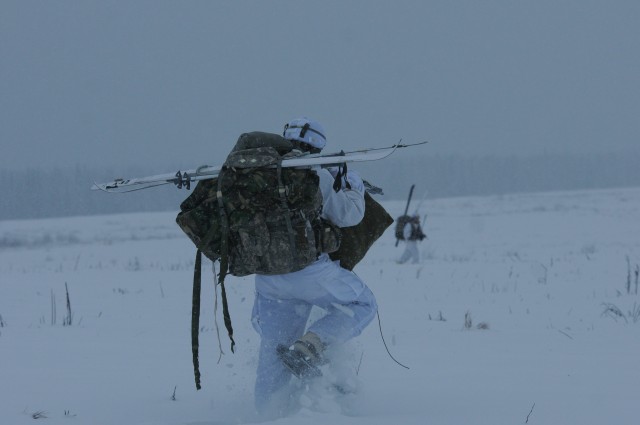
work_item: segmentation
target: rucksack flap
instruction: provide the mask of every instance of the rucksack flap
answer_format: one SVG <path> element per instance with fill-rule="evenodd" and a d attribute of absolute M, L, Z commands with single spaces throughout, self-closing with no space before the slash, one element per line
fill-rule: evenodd
<path fill-rule="evenodd" d="M 335 252 L 329 254 L 331 259 L 335 261 L 339 259 L 341 267 L 351 270 L 362 260 L 372 245 L 394 221 L 384 208 L 365 191 L 365 213 L 363 219 L 358 225 L 344 228 L 341 228 L 342 236 L 339 249 Z"/>
<path fill-rule="evenodd" d="M 270 275 L 287 273 L 300 270 L 315 261 L 318 255 L 313 227 L 308 219 L 294 217 L 291 221 L 294 243 L 293 250 L 284 212 L 280 218 L 266 217 L 261 213 L 256 214 L 252 220 L 243 224 L 236 232 L 232 231 L 230 237 L 229 269 L 231 274 L 237 276 L 243 276 L 255 273 Z"/>
<path fill-rule="evenodd" d="M 275 148 L 269 147 L 259 147 L 257 148 L 234 150 L 229 154 L 225 161 L 224 166 L 228 168 L 240 169 L 249 168 L 258 168 L 278 165 L 281 156 Z"/>
<path fill-rule="evenodd" d="M 241 134 L 232 150 L 234 152 L 243 150 L 267 147 L 275 149 L 280 155 L 284 155 L 290 152 L 294 147 L 293 143 L 280 135 L 272 133 L 261 132 L 255 131 L 256 132 L 245 133 Z"/>

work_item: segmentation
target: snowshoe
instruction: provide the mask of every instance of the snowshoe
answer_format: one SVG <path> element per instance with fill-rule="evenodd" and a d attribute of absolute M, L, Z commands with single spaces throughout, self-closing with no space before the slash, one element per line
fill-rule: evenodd
<path fill-rule="evenodd" d="M 315 378 L 322 376 L 321 370 L 308 358 L 301 352 L 295 349 L 290 349 L 283 345 L 278 345 L 277 350 L 278 356 L 285 366 L 297 377 L 301 379 Z"/>

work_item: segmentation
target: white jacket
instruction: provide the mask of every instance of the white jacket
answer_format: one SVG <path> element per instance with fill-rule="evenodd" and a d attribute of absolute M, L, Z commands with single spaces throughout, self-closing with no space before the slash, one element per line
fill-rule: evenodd
<path fill-rule="evenodd" d="M 403 230 L 403 236 L 405 241 L 409 241 L 412 233 L 412 227 L 411 223 L 406 223 Z"/>
<path fill-rule="evenodd" d="M 323 199 L 323 206 L 322 217 L 330 221 L 334 224 L 340 227 L 348 227 L 356 225 L 363 219 L 365 210 L 364 194 L 365 192 L 363 181 L 357 173 L 352 171 L 348 171 L 346 180 L 350 185 L 350 189 L 346 188 L 345 180 L 343 179 L 342 189 L 337 192 L 332 188 L 335 181 L 334 175 L 338 170 L 321 169 L 316 171 L 320 177 L 319 184 Z"/>

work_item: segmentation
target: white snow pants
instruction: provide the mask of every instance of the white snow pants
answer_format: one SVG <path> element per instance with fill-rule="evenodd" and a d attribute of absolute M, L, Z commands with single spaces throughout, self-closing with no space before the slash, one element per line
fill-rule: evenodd
<path fill-rule="evenodd" d="M 308 330 L 317 334 L 325 345 L 344 342 L 360 334 L 376 315 L 377 305 L 373 293 L 354 273 L 342 268 L 324 253 L 317 261 L 300 271 L 281 275 L 257 275 L 255 280 L 256 296 L 253 308 L 252 324 L 261 337 L 255 389 L 255 401 L 258 412 L 278 407 L 270 406 L 271 396 L 287 385 L 292 375 L 283 365 L 277 356 L 276 347 L 280 344 L 290 346 Z M 313 305 L 325 310 L 326 315 L 313 323 L 306 329 L 307 324 Z"/>
<path fill-rule="evenodd" d="M 419 253 L 417 244 L 417 240 L 405 240 L 405 249 L 403 253 L 397 262 L 401 264 L 405 263 L 411 259 L 411 263 L 415 264 L 419 262 Z"/>

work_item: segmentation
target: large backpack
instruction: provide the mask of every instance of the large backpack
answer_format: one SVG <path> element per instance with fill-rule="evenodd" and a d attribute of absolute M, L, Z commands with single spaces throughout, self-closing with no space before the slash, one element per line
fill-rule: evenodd
<path fill-rule="evenodd" d="M 395 227 L 396 238 L 400 240 L 405 240 L 404 233 L 404 229 L 407 223 L 411 223 L 411 232 L 407 240 L 414 241 L 418 240 L 422 241 L 426 236 L 423 232 L 419 220 L 416 216 L 412 217 L 408 215 L 403 215 L 398 218 L 396 228 Z"/>
<path fill-rule="evenodd" d="M 291 142 L 275 134 L 254 132 L 241 135 L 233 150 L 228 156 L 218 178 L 199 182 L 191 195 L 181 205 L 176 221 L 203 254 L 212 260 L 220 259 L 224 269 L 225 253 L 228 258 L 228 272 L 236 276 L 243 276 L 255 273 L 262 274 L 280 274 L 300 270 L 316 260 L 319 253 L 334 251 L 337 247 L 324 245 L 320 235 L 329 228 L 332 232 L 336 230 L 321 219 L 322 196 L 318 186 L 319 179 L 315 171 L 309 169 L 279 168 L 280 161 L 293 151 Z"/>
<path fill-rule="evenodd" d="M 404 233 L 404 229 L 407 223 L 411 222 L 412 218 L 411 216 L 407 215 L 403 215 L 399 217 L 398 217 L 396 221 L 395 233 L 396 239 L 401 240 L 405 240 Z"/>

